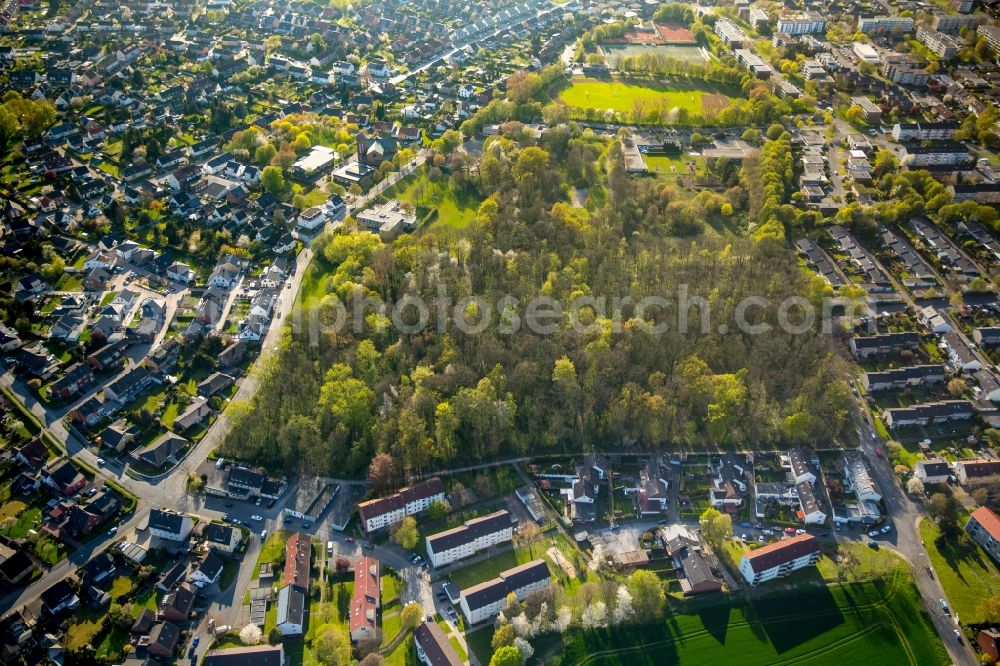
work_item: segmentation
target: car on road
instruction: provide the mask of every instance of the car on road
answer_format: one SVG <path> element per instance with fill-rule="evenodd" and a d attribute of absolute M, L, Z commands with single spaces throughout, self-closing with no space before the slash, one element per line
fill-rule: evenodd
<path fill-rule="evenodd" d="M 258 522 L 259 522 L 263 520 L 262 516 L 258 515 L 259 514 L 255 514 L 251 516 L 251 520 Z"/>
<path fill-rule="evenodd" d="M 877 448 L 876 451 L 876 455 L 880 458 L 882 458 L 884 454 L 881 448 Z"/>
<path fill-rule="evenodd" d="M 892 524 L 888 524 L 881 528 L 881 533 L 884 534 L 888 534 L 892 529 Z"/>
<path fill-rule="evenodd" d="M 117 525 L 112 527 L 108 530 L 108 535 L 112 535 L 116 534 L 118 530 L 118 526 Z"/>
<path fill-rule="evenodd" d="M 962 640 L 962 636 L 961 632 L 957 629 L 956 628 L 953 632 L 956 639 L 957 640 L 961 642 Z"/>
<path fill-rule="evenodd" d="M 949 607 L 945 599 L 941 598 L 939 601 L 943 611 L 945 614 L 950 616 L 951 612 Z"/>

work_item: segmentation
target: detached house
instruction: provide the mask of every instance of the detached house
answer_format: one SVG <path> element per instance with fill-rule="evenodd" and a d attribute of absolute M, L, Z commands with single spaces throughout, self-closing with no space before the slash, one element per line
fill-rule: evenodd
<path fill-rule="evenodd" d="M 164 540 L 179 542 L 185 541 L 193 528 L 193 522 L 191 517 L 177 512 L 155 508 L 150 511 L 148 523 L 148 529 L 152 535 Z"/>

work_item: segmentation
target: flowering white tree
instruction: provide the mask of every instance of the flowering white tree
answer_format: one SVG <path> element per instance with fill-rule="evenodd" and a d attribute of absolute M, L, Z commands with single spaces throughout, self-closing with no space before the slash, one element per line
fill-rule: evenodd
<path fill-rule="evenodd" d="M 533 634 L 533 627 L 532 623 L 524 612 L 523 612 L 516 616 L 515 616 L 511 622 L 516 634 L 521 637 L 530 638 Z"/>
<path fill-rule="evenodd" d="M 924 483 L 914 475 L 907 481 L 907 492 L 916 496 L 923 495 L 925 491 Z"/>
<path fill-rule="evenodd" d="M 534 653 L 534 649 L 527 640 L 521 637 L 515 637 L 513 645 L 520 653 L 522 658 L 526 663 Z"/>
<path fill-rule="evenodd" d="M 548 631 L 550 627 L 548 618 L 547 603 L 543 601 L 540 605 L 538 613 L 535 618 L 533 625 L 533 635 L 539 635 Z"/>
<path fill-rule="evenodd" d="M 623 585 L 618 588 L 616 595 L 616 601 L 612 619 L 612 624 L 621 624 L 630 618 L 633 613 L 632 598 L 627 586 Z"/>
<path fill-rule="evenodd" d="M 593 550 L 591 560 L 588 567 L 591 572 L 598 573 L 605 563 L 607 555 L 602 544 L 597 544 Z"/>
<path fill-rule="evenodd" d="M 607 607 L 604 602 L 598 601 L 584 609 L 581 618 L 581 623 L 584 628 L 594 628 L 606 626 L 607 620 Z"/>
<path fill-rule="evenodd" d="M 242 643 L 249 646 L 259 644 L 262 638 L 262 630 L 255 624 L 251 623 L 244 626 L 240 631 L 239 636 Z"/>
<path fill-rule="evenodd" d="M 572 612 L 568 607 L 562 606 L 557 610 L 554 625 L 555 630 L 560 633 L 565 632 L 570 626 L 572 622 Z"/>

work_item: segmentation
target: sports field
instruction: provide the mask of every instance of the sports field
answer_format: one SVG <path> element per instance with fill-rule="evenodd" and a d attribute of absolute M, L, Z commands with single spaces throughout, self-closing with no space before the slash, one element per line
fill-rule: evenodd
<path fill-rule="evenodd" d="M 798 587 L 795 591 L 747 601 L 715 602 L 699 599 L 691 612 L 670 616 L 661 624 L 644 627 L 619 627 L 609 630 L 564 633 L 561 666 L 659 666 L 675 664 L 828 664 L 875 663 L 919 666 L 948 663 L 948 656 L 923 609 L 909 578 L 902 575 L 887 581 L 841 586 Z"/>
<path fill-rule="evenodd" d="M 583 80 L 573 83 L 558 95 L 562 101 L 569 106 L 582 109 L 591 108 L 625 113 L 634 111 L 637 102 L 652 108 L 663 106 L 670 108 L 686 109 L 693 113 L 701 113 L 707 110 L 718 110 L 728 105 L 729 99 L 723 95 L 695 88 L 673 87 L 657 88 L 626 83 L 590 80 Z"/>

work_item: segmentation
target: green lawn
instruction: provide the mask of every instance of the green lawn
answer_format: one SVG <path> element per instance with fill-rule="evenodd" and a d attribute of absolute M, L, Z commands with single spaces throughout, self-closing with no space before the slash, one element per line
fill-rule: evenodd
<path fill-rule="evenodd" d="M 74 613 L 73 620 L 66 631 L 65 646 L 68 650 L 76 650 L 88 644 L 97 634 L 101 628 L 106 615 L 104 611 L 91 608 L 84 608 Z"/>
<path fill-rule="evenodd" d="M 636 666 L 731 663 L 735 660 L 742 664 L 831 664 L 872 663 L 924 665 L 950 663 L 908 576 L 898 576 L 890 580 L 844 586 L 799 587 L 792 592 L 771 595 L 753 600 L 705 600 L 693 603 L 688 611 L 675 614 L 662 623 L 643 627 L 625 626 L 609 630 L 585 631 L 573 630 L 562 636 L 562 665 L 623 665 Z"/>
<path fill-rule="evenodd" d="M 980 547 L 970 540 L 966 543 L 956 540 L 950 540 L 943 543 L 936 542 L 941 532 L 933 521 L 925 519 L 920 522 L 920 537 L 927 551 L 936 574 L 947 596 L 948 601 L 963 623 L 977 622 L 982 620 L 976 615 L 976 606 L 983 597 L 1000 595 L 1000 569 Z"/>
<path fill-rule="evenodd" d="M 132 617 L 138 617 L 145 608 L 155 612 L 158 605 L 158 596 L 155 587 L 150 587 L 149 589 L 131 601 L 131 613 Z"/>
<path fill-rule="evenodd" d="M 533 548 L 534 558 L 528 547 L 522 547 L 502 553 L 486 560 L 458 570 L 451 573 L 449 578 L 461 589 L 466 588 L 496 577 L 502 572 L 541 556 L 545 549 L 545 544 L 540 542 Z M 550 565 L 550 570 L 554 569 Z"/>
<path fill-rule="evenodd" d="M 474 197 L 455 191 L 446 180 L 431 182 L 428 178 L 426 170 L 422 170 L 419 176 L 405 180 L 405 187 L 398 185 L 391 189 L 385 196 L 410 203 L 416 207 L 419 219 L 431 209 L 437 208 L 437 216 L 429 226 L 433 229 L 444 229 L 461 230 L 468 226 L 475 218 L 480 201 Z"/>
<path fill-rule="evenodd" d="M 112 599 L 115 600 L 121 597 L 128 595 L 131 591 L 133 587 L 131 578 L 124 576 L 118 576 L 112 583 L 109 593 Z"/>
<path fill-rule="evenodd" d="M 703 109 L 703 96 L 710 93 L 693 88 L 644 86 L 627 83 L 590 80 L 586 80 L 573 83 L 558 95 L 562 101 L 569 106 L 581 109 L 591 108 L 629 113 L 635 109 L 637 103 L 653 108 L 662 104 L 669 108 L 685 109 L 692 113 L 701 113 Z"/>
<path fill-rule="evenodd" d="M 41 511 L 37 508 L 28 508 L 26 504 L 20 501 L 13 500 L 0 507 L 0 522 L 5 523 L 10 519 L 12 523 L 0 530 L 0 534 L 15 539 L 24 538 L 29 530 L 38 527 L 41 522 Z"/>
<path fill-rule="evenodd" d="M 471 632 L 465 633 L 465 638 L 470 651 L 475 654 L 478 660 L 482 664 L 488 664 L 492 655 L 492 641 L 494 630 L 494 626 L 486 626 Z"/>
<path fill-rule="evenodd" d="M 288 531 L 278 531 L 271 534 L 260 550 L 252 575 L 252 580 L 257 580 L 259 575 L 259 565 L 266 562 L 276 563 L 284 560 L 285 544 L 290 534 Z"/>

